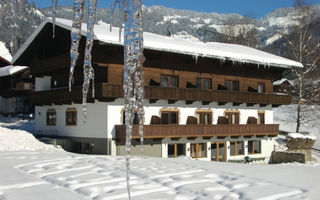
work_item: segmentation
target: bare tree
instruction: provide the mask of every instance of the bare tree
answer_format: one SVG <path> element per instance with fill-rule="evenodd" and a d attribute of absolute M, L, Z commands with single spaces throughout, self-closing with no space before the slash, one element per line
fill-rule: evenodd
<path fill-rule="evenodd" d="M 301 69 L 293 69 L 292 71 L 297 80 L 296 94 L 297 102 L 296 132 L 300 132 L 301 122 L 303 117 L 302 112 L 302 103 L 309 103 L 313 100 L 312 95 L 314 88 L 311 87 L 312 85 L 308 79 L 308 75 L 316 69 L 319 63 L 320 59 L 319 49 L 320 45 L 320 37 L 314 34 L 317 27 L 317 22 L 315 10 L 310 6 L 306 4 L 304 0 L 295 0 L 295 12 L 298 17 L 297 21 L 297 25 L 291 31 L 290 37 L 285 37 L 287 46 L 289 46 L 292 58 L 299 62 L 303 64 L 304 67 Z"/>

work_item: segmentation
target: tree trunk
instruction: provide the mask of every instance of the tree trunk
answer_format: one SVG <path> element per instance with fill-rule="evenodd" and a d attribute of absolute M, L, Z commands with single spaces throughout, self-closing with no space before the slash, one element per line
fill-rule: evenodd
<path fill-rule="evenodd" d="M 299 89 L 298 100 L 297 115 L 296 128 L 296 132 L 298 133 L 300 132 L 301 116 L 301 109 L 302 93 L 302 88 L 303 80 L 301 76 L 299 76 L 298 91 Z"/>

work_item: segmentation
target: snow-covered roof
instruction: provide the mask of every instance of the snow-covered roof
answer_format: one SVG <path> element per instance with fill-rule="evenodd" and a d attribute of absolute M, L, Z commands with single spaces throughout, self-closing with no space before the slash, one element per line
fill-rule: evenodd
<path fill-rule="evenodd" d="M 196 57 L 200 56 L 220 59 L 224 59 L 247 63 L 253 63 L 265 66 L 270 66 L 284 68 L 289 68 L 293 67 L 302 68 L 303 66 L 301 63 L 268 53 L 256 49 L 241 45 L 212 42 L 205 43 L 181 39 L 182 38 L 169 37 L 147 32 L 144 32 L 144 49 L 150 49 L 192 55 Z M 94 39 L 110 44 L 123 45 L 123 40 L 119 42 L 119 28 L 114 27 L 110 33 L 109 24 L 104 23 L 100 23 L 94 26 Z M 26 42 L 13 58 L 13 64 L 26 49 L 45 25 L 52 22 L 51 18 L 47 18 L 37 29 Z M 66 19 L 56 18 L 56 25 L 64 28 L 68 30 L 72 30 L 72 21 Z M 82 35 L 86 36 L 86 24 L 82 24 Z"/>
<path fill-rule="evenodd" d="M 308 139 L 315 140 L 317 139 L 316 136 L 312 135 L 306 135 L 299 133 L 290 133 L 289 132 L 288 137 L 295 139 Z"/>
<path fill-rule="evenodd" d="M 4 59 L 10 63 L 12 59 L 12 57 L 7 48 L 6 47 L 4 42 L 0 41 L 0 57 Z"/>
<path fill-rule="evenodd" d="M 0 77 L 9 76 L 9 75 L 13 75 L 22 71 L 28 68 L 27 66 L 15 66 L 9 65 L 11 66 L 8 66 L 0 68 Z"/>
<path fill-rule="evenodd" d="M 287 78 L 283 78 L 274 82 L 273 83 L 274 86 L 280 85 L 281 84 L 286 81 L 287 81 L 292 85 L 294 85 L 294 82 L 291 80 L 285 79 Z"/>

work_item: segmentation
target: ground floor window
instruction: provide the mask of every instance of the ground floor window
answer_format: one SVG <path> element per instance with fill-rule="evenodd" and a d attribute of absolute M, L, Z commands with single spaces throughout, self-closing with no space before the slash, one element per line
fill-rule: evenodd
<path fill-rule="evenodd" d="M 90 153 L 94 152 L 94 143 L 85 143 L 85 151 L 86 153 Z"/>
<path fill-rule="evenodd" d="M 185 144 L 168 144 L 168 158 L 174 158 L 180 156 L 186 155 Z"/>
<path fill-rule="evenodd" d="M 55 126 L 56 124 L 56 110 L 52 109 L 48 109 L 50 110 L 47 110 L 47 116 L 46 114 L 47 120 L 46 118 L 47 124 L 47 126 Z"/>
<path fill-rule="evenodd" d="M 251 154 L 256 154 L 261 153 L 261 142 L 260 140 L 257 140 L 253 141 L 248 141 L 248 153 Z"/>
<path fill-rule="evenodd" d="M 191 157 L 194 158 L 202 158 L 207 157 L 207 152 L 206 148 L 207 144 L 205 143 L 195 143 L 190 145 Z"/>
<path fill-rule="evenodd" d="M 233 142 L 230 142 L 230 155 L 233 156 L 240 155 L 244 155 L 244 142 L 242 141 L 237 141 Z"/>
<path fill-rule="evenodd" d="M 82 153 L 82 143 L 80 142 L 74 142 L 73 145 L 73 151 L 76 153 Z"/>

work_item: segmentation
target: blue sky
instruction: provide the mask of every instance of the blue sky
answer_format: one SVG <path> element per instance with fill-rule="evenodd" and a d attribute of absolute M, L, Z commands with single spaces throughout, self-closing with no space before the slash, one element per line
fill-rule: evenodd
<path fill-rule="evenodd" d="M 228 13 L 237 13 L 248 16 L 253 17 L 259 18 L 270 12 L 275 9 L 283 7 L 292 7 L 294 0 L 143 0 L 143 4 L 147 6 L 160 5 L 172 8 L 180 9 L 184 9 L 198 11 L 206 12 Z M 51 6 L 51 0 L 27 0 L 30 2 L 35 2 L 38 7 L 42 8 Z M 98 0 L 98 7 L 105 7 L 110 6 L 112 0 Z M 59 0 L 59 5 L 72 5 L 73 0 Z M 320 0 L 307 0 L 308 3 L 315 4 L 320 4 Z"/>

